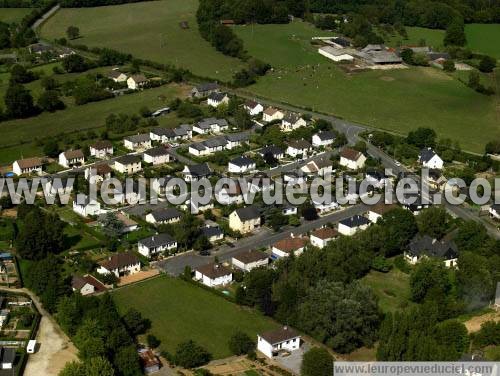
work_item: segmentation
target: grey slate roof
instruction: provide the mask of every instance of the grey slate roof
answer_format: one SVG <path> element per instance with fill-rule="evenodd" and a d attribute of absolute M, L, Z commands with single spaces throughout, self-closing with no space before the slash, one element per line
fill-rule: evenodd
<path fill-rule="evenodd" d="M 157 146 L 159 147 L 152 148 L 145 151 L 144 154 L 151 156 L 160 156 L 168 154 L 167 149 L 162 146 Z"/>
<path fill-rule="evenodd" d="M 176 135 L 173 129 L 157 127 L 158 128 L 153 128 L 150 132 L 158 136 L 165 136 L 171 138 L 175 137 Z"/>
<path fill-rule="evenodd" d="M 226 145 L 227 143 L 227 141 L 225 137 L 221 136 L 219 137 L 215 137 L 207 140 L 203 142 L 204 145 L 210 148 L 214 148 L 222 146 L 222 147 Z"/>
<path fill-rule="evenodd" d="M 165 208 L 163 209 L 158 209 L 154 211 L 151 213 L 153 217 L 156 222 L 160 222 L 167 221 L 172 219 L 181 217 L 182 213 L 178 210 L 174 208 Z"/>
<path fill-rule="evenodd" d="M 133 143 L 141 143 L 145 142 L 150 141 L 150 137 L 149 134 L 136 134 L 138 135 L 133 135 L 125 138 L 125 140 L 127 140 Z"/>
<path fill-rule="evenodd" d="M 236 213 L 240 219 L 240 220 L 245 221 L 258 218 L 260 217 L 260 213 L 258 209 L 254 206 L 249 206 L 247 207 L 235 209 Z"/>
<path fill-rule="evenodd" d="M 409 245 L 409 253 L 414 256 L 418 257 L 424 255 L 429 257 L 433 257 L 442 258 L 448 260 L 453 259 L 458 257 L 458 249 L 455 243 L 451 241 L 440 241 L 431 237 L 427 235 L 422 236 L 418 233 L 412 240 Z"/>
<path fill-rule="evenodd" d="M 118 162 L 124 165 L 127 165 L 141 162 L 141 159 L 136 155 L 128 155 L 130 154 L 119 157 L 114 161 L 117 162 Z"/>
<path fill-rule="evenodd" d="M 259 152 L 262 156 L 267 155 L 265 154 L 270 154 L 274 156 L 281 155 L 285 153 L 278 147 L 273 145 L 269 145 L 262 148 Z"/>
<path fill-rule="evenodd" d="M 234 134 L 229 134 L 225 136 L 228 141 L 234 142 L 243 141 L 247 141 L 249 138 L 248 134 L 244 133 L 232 133 Z"/>
<path fill-rule="evenodd" d="M 333 132 L 329 131 L 321 131 L 316 134 L 322 141 L 328 140 L 332 140 L 335 139 L 335 135 Z"/>
<path fill-rule="evenodd" d="M 198 92 L 206 92 L 211 91 L 218 90 L 219 86 L 216 82 L 209 82 L 207 83 L 203 83 L 195 87 Z"/>
<path fill-rule="evenodd" d="M 370 222 L 367 218 L 359 215 L 354 216 L 340 221 L 340 223 L 346 226 L 351 228 L 358 227 L 369 224 Z"/>
<path fill-rule="evenodd" d="M 201 151 L 205 150 L 206 148 L 206 146 L 202 143 L 193 143 L 195 144 L 191 144 L 190 147 L 196 150 Z"/>
<path fill-rule="evenodd" d="M 194 176 L 202 177 L 207 176 L 211 174 L 211 171 L 207 163 L 202 163 L 204 164 L 191 165 L 187 166 L 190 173 Z"/>
<path fill-rule="evenodd" d="M 172 237 L 172 236 L 166 233 L 163 233 L 155 235 L 139 240 L 139 243 L 147 247 L 148 248 L 152 248 L 167 245 L 175 242 L 175 241 Z"/>
<path fill-rule="evenodd" d="M 254 161 L 247 157 L 243 156 L 239 156 L 231 160 L 230 163 L 240 167 L 247 166 L 248 166 L 255 163 Z"/>
<path fill-rule="evenodd" d="M 225 95 L 227 94 L 223 93 L 214 92 L 209 95 L 208 99 L 210 99 L 216 102 L 220 102 L 227 96 Z"/>
<path fill-rule="evenodd" d="M 432 149 L 433 148 L 425 148 L 420 151 L 419 158 L 420 162 L 427 162 L 431 160 L 436 154 Z"/>
<path fill-rule="evenodd" d="M 223 235 L 223 233 L 219 226 L 206 226 L 201 229 L 202 234 L 208 238 L 212 238 L 211 237 Z"/>

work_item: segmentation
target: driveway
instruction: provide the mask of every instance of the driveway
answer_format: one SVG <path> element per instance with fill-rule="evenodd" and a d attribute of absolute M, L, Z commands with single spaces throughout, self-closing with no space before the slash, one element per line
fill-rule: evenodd
<path fill-rule="evenodd" d="M 280 364 L 283 367 L 289 370 L 298 376 L 300 373 L 301 366 L 304 353 L 310 349 L 310 345 L 304 342 L 301 347 L 297 350 L 290 353 L 290 355 L 280 355 L 276 356 L 273 360 Z"/>

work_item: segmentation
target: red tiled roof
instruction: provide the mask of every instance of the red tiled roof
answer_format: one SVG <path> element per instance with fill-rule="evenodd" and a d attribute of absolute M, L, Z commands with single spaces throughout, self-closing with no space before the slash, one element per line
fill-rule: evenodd
<path fill-rule="evenodd" d="M 312 236 L 314 236 L 323 240 L 330 239 L 337 237 L 339 235 L 337 230 L 329 227 L 326 227 L 315 230 L 313 233 L 312 231 Z"/>
<path fill-rule="evenodd" d="M 291 252 L 299 249 L 304 247 L 307 243 L 308 242 L 308 238 L 304 237 L 293 237 L 295 238 L 289 237 L 291 238 L 284 239 L 277 242 L 272 246 L 284 252 Z"/>

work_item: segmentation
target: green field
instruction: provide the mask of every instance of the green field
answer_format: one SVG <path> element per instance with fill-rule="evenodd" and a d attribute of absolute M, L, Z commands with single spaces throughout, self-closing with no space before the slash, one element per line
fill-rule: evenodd
<path fill-rule="evenodd" d="M 2 136 L 0 140 L 0 164 L 10 163 L 19 158 L 41 155 L 41 149 L 34 144 L 35 139 L 64 133 L 103 127 L 107 116 L 112 113 L 121 113 L 130 114 L 137 113 L 141 107 L 146 106 L 152 109 L 163 106 L 176 96 L 182 95 L 182 88 L 177 85 L 170 85 L 146 90 L 140 92 L 98 102 L 90 103 L 84 105 L 68 107 L 67 109 L 53 113 L 45 113 L 33 118 L 13 120 L 0 123 L 0 132 Z M 164 100 L 160 100 L 158 96 L 164 96 Z"/>
<path fill-rule="evenodd" d="M 8 23 L 21 21 L 23 17 L 30 13 L 33 9 L 34 8 L 0 8 L 0 21 Z"/>
<path fill-rule="evenodd" d="M 472 51 L 486 54 L 500 59 L 500 24 L 468 24 L 465 28 L 468 46 Z"/>
<path fill-rule="evenodd" d="M 254 85 L 245 90 L 262 97 L 275 99 L 343 117 L 349 120 L 404 134 L 410 130 L 422 126 L 434 128 L 439 136 L 458 140 L 464 149 L 476 152 L 482 152 L 486 143 L 496 137 L 500 137 L 500 121 L 497 107 L 498 97 L 489 97 L 476 93 L 454 78 L 435 68 L 417 68 L 383 71 L 379 70 L 353 74 L 347 74 L 335 64 L 317 53 L 316 48 L 310 44 L 310 37 L 322 33 L 307 23 L 294 22 L 286 25 L 260 25 L 235 27 L 237 34 L 242 38 L 249 53 L 272 64 L 275 70 L 262 78 Z"/>
<path fill-rule="evenodd" d="M 393 268 L 390 272 L 384 273 L 372 271 L 361 280 L 363 284 L 372 288 L 379 299 L 379 305 L 383 312 L 392 312 L 405 307 L 408 304 L 410 296 L 409 279 L 409 275 L 405 274 L 399 270 Z"/>
<path fill-rule="evenodd" d="M 143 316 L 151 320 L 152 324 L 151 332 L 162 341 L 161 348 L 171 353 L 175 352 L 176 345 L 184 341 L 191 339 L 205 347 L 212 354 L 215 359 L 231 355 L 227 344 L 230 337 L 234 332 L 240 330 L 245 332 L 255 339 L 258 332 L 272 329 L 278 325 L 273 321 L 252 310 L 240 307 L 197 286 L 178 279 L 163 276 L 141 283 L 116 290 L 112 295 L 119 309 L 122 313 L 131 308 L 139 309 Z"/>
<path fill-rule="evenodd" d="M 163 63 L 169 63 L 186 68 L 198 75 L 229 81 L 235 71 L 239 70 L 243 64 L 239 60 L 228 57 L 218 52 L 206 41 L 199 34 L 195 17 L 198 1 L 194 0 L 163 0 L 159 1 L 93 8 L 62 9 L 44 24 L 41 31 L 43 37 L 50 39 L 65 36 L 65 32 L 68 26 L 73 25 L 79 27 L 81 36 L 75 43 L 91 46 L 109 47 L 114 49 L 131 53 L 135 56 Z M 181 29 L 179 25 L 180 21 L 188 21 L 190 29 Z"/>
<path fill-rule="evenodd" d="M 419 45 L 420 41 L 425 41 L 425 45 L 429 46 L 438 51 L 442 49 L 443 45 L 444 34 L 445 34 L 444 30 L 432 29 L 425 28 L 419 27 L 405 27 L 409 38 L 405 39 L 400 35 L 398 34 L 390 37 L 386 42 L 386 45 L 394 47 L 398 47 L 398 41 L 402 45 L 406 45 L 415 46 Z"/>

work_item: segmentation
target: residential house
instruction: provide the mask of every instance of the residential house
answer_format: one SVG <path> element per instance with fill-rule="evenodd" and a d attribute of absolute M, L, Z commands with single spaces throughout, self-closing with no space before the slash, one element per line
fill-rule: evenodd
<path fill-rule="evenodd" d="M 91 275 L 88 274 L 83 276 L 75 275 L 72 278 L 71 286 L 73 291 L 79 293 L 83 296 L 87 296 L 96 293 L 103 292 L 107 290 L 105 286 L 101 282 Z"/>
<path fill-rule="evenodd" d="M 232 257 L 232 266 L 242 270 L 248 272 L 255 268 L 269 265 L 269 256 L 265 253 L 261 251 L 255 250 L 251 250 L 247 251 L 241 252 Z"/>
<path fill-rule="evenodd" d="M 191 125 L 185 124 L 181 124 L 180 126 L 173 129 L 174 132 L 176 136 L 176 140 L 188 140 L 192 138 L 192 134 L 193 130 Z"/>
<path fill-rule="evenodd" d="M 199 157 L 200 156 L 205 156 L 210 154 L 208 147 L 207 148 L 203 142 L 198 142 L 200 143 L 194 143 L 189 145 L 188 150 L 189 154 L 191 154 Z"/>
<path fill-rule="evenodd" d="M 104 275 L 113 273 L 117 278 L 137 273 L 141 270 L 141 267 L 139 259 L 136 255 L 131 252 L 126 252 L 124 253 L 116 253 L 109 257 L 105 260 L 98 263 L 97 273 Z"/>
<path fill-rule="evenodd" d="M 338 224 L 338 232 L 342 234 L 347 236 L 351 236 L 355 234 L 359 230 L 365 230 L 369 226 L 370 222 L 366 217 L 360 215 L 356 215 L 346 219 L 341 220 Z"/>
<path fill-rule="evenodd" d="M 313 200 L 312 203 L 319 214 L 324 214 L 340 208 L 340 205 L 334 200 L 326 200 L 323 202 L 317 202 Z"/>
<path fill-rule="evenodd" d="M 199 180 L 203 178 L 205 178 L 209 177 L 212 173 L 207 163 L 201 163 L 203 164 L 191 165 L 186 165 L 183 170 L 182 173 L 184 176 L 184 180 L 187 182 L 191 182 Z"/>
<path fill-rule="evenodd" d="M 152 181 L 151 186 L 151 187 L 155 193 L 156 192 L 160 197 L 164 197 L 168 194 L 170 194 L 174 192 L 174 190 L 175 186 L 174 181 L 171 180 L 175 177 L 168 175 L 167 176 L 160 178 L 156 178 Z M 168 183 L 171 182 L 170 184 Z"/>
<path fill-rule="evenodd" d="M 411 211 L 414 215 L 418 215 L 422 210 L 427 208 L 430 206 L 431 202 L 424 200 L 423 199 L 421 195 L 415 195 L 417 196 L 412 196 L 405 198 L 402 203 L 402 207 L 407 210 Z"/>
<path fill-rule="evenodd" d="M 81 149 L 76 149 L 78 150 L 72 150 L 63 152 L 59 154 L 59 164 L 64 167 L 69 168 L 83 166 L 85 162 L 84 154 L 83 153 Z"/>
<path fill-rule="evenodd" d="M 292 253 L 296 256 L 301 255 L 304 251 L 307 244 L 309 240 L 307 237 L 298 236 L 298 237 L 291 233 L 290 237 L 284 239 L 277 242 L 273 244 L 271 249 L 272 255 L 270 256 L 274 259 L 287 257 L 291 255 Z"/>
<path fill-rule="evenodd" d="M 116 217 L 117 220 L 122 223 L 122 228 L 121 233 L 123 234 L 127 233 L 132 232 L 138 229 L 139 227 L 138 223 L 129 217 L 129 215 L 121 211 L 119 211 L 115 213 Z"/>
<path fill-rule="evenodd" d="M 214 137 L 204 141 L 202 143 L 207 149 L 208 150 L 208 154 L 211 154 L 222 151 L 226 148 L 227 142 L 226 138 L 222 136 L 218 136 L 220 137 Z"/>
<path fill-rule="evenodd" d="M 261 218 L 259 210 L 254 206 L 247 206 L 249 207 L 239 208 L 233 211 L 229 216 L 229 226 L 233 231 L 237 231 L 243 234 L 249 233 L 253 231 L 261 226 Z"/>
<path fill-rule="evenodd" d="M 120 70 L 113 69 L 108 73 L 107 77 L 115 82 L 126 82 L 128 77 L 127 76 L 125 73 L 118 71 Z"/>
<path fill-rule="evenodd" d="M 208 134 L 212 132 L 215 133 L 220 133 L 229 129 L 227 120 L 223 119 L 211 118 L 206 118 L 196 123 L 193 127 L 193 131 L 199 134 Z"/>
<path fill-rule="evenodd" d="M 306 120 L 304 119 L 303 118 L 300 114 L 291 112 L 287 112 L 283 118 L 281 123 L 280 128 L 283 132 L 290 132 L 297 129 L 301 127 L 305 127 L 307 124 Z"/>
<path fill-rule="evenodd" d="M 312 232 L 310 237 L 310 241 L 312 245 L 319 248 L 323 248 L 331 241 L 337 238 L 339 234 L 338 231 L 333 228 L 327 227 L 323 227 Z"/>
<path fill-rule="evenodd" d="M 166 233 L 161 233 L 163 234 L 158 234 L 142 239 L 138 241 L 138 252 L 144 256 L 150 258 L 161 253 L 167 252 L 169 253 L 173 251 L 177 250 L 177 242 L 170 235 Z"/>
<path fill-rule="evenodd" d="M 97 158 L 104 159 L 108 157 L 108 156 L 112 156 L 114 152 L 113 146 L 111 142 L 106 140 L 101 140 L 96 142 L 89 147 L 90 151 L 90 155 Z"/>
<path fill-rule="evenodd" d="M 447 182 L 447 180 L 440 169 L 429 169 L 428 172 L 428 177 L 427 181 L 430 189 L 432 190 L 439 191 L 443 190 Z"/>
<path fill-rule="evenodd" d="M 142 74 L 134 74 L 127 79 L 127 87 L 132 90 L 137 90 L 143 87 L 148 83 L 148 79 Z"/>
<path fill-rule="evenodd" d="M 288 326 L 284 326 L 283 328 L 262 333 L 257 335 L 257 350 L 269 358 L 272 358 L 278 355 L 283 351 L 292 352 L 299 349 L 301 344 L 301 337 L 297 332 Z"/>
<path fill-rule="evenodd" d="M 283 112 L 273 107 L 269 107 L 263 111 L 263 121 L 268 122 L 276 121 L 278 120 L 282 120 L 285 115 Z"/>
<path fill-rule="evenodd" d="M 319 147 L 323 146 L 323 147 L 331 145 L 334 143 L 336 137 L 334 133 L 330 131 L 320 131 L 312 136 L 312 143 L 313 147 Z"/>
<path fill-rule="evenodd" d="M 219 92 L 219 85 L 215 82 L 210 82 L 208 83 L 204 83 L 199 85 L 192 89 L 191 93 L 192 97 L 201 98 L 202 98 L 206 97 L 215 92 Z"/>
<path fill-rule="evenodd" d="M 322 55 L 335 62 L 348 61 L 353 61 L 354 57 L 343 49 L 339 48 L 335 48 L 331 46 L 323 46 L 319 48 L 318 49 L 318 53 Z"/>
<path fill-rule="evenodd" d="M 85 175 L 85 179 L 89 181 L 92 184 L 97 184 L 102 182 L 107 179 L 110 179 L 112 170 L 108 164 L 104 163 L 100 163 L 86 168 L 84 173 Z"/>
<path fill-rule="evenodd" d="M 149 136 L 152 141 L 158 141 L 163 144 L 169 142 L 174 141 L 178 138 L 177 137 L 173 129 L 169 128 L 165 128 L 157 127 L 150 130 Z"/>
<path fill-rule="evenodd" d="M 142 151 L 151 148 L 151 140 L 149 134 L 136 134 L 138 135 L 133 135 L 125 138 L 124 140 L 124 144 L 125 148 L 126 148 L 133 151 Z"/>
<path fill-rule="evenodd" d="M 257 152 L 264 160 L 268 160 L 271 157 L 276 160 L 280 160 L 280 159 L 284 158 L 284 152 L 278 147 L 273 145 L 269 145 L 264 147 Z"/>
<path fill-rule="evenodd" d="M 294 157 L 294 158 L 300 156 L 305 159 L 312 150 L 312 147 L 310 143 L 303 139 L 299 139 L 301 140 L 294 140 L 289 142 L 288 145 L 286 152 L 289 156 Z"/>
<path fill-rule="evenodd" d="M 367 158 L 366 158 L 364 154 L 359 151 L 346 147 L 344 147 L 340 153 L 340 165 L 352 170 L 357 170 L 363 168 Z"/>
<path fill-rule="evenodd" d="M 204 236 L 212 243 L 218 242 L 224 238 L 224 234 L 220 227 L 216 224 L 206 224 L 205 226 L 201 228 L 201 232 L 203 236 Z"/>
<path fill-rule="evenodd" d="M 195 274 L 194 279 L 200 282 L 209 287 L 224 286 L 232 282 L 232 271 L 228 268 L 221 264 L 217 263 L 211 263 L 195 268 Z"/>
<path fill-rule="evenodd" d="M 251 116 L 256 116 L 263 112 L 264 108 L 263 107 L 260 103 L 250 100 L 247 100 L 243 106 L 243 107 L 249 114 Z"/>
<path fill-rule="evenodd" d="M 404 252 L 405 259 L 411 264 L 415 264 L 424 258 L 430 258 L 428 257 L 442 259 L 446 267 L 453 267 L 457 265 L 458 254 L 459 254 L 457 246 L 454 242 L 445 240 L 440 241 L 427 235 L 423 235 L 417 234 L 410 242 L 408 250 Z"/>
<path fill-rule="evenodd" d="M 234 134 L 229 134 L 225 136 L 226 140 L 227 140 L 226 149 L 230 150 L 236 147 L 238 147 L 247 142 L 249 138 L 248 134 L 244 133 L 232 133 Z"/>
<path fill-rule="evenodd" d="M 424 167 L 426 167 L 432 169 L 442 169 L 443 167 L 444 162 L 439 156 L 432 148 L 428 147 L 421 150 L 419 155 L 418 158 L 418 162 Z"/>
<path fill-rule="evenodd" d="M 220 106 L 221 105 L 228 105 L 229 101 L 230 101 L 229 96 L 225 93 L 214 92 L 209 95 L 207 100 L 207 104 L 212 107 L 216 108 Z"/>
<path fill-rule="evenodd" d="M 152 374 L 158 372 L 161 364 L 158 358 L 152 350 L 147 348 L 143 348 L 138 350 L 139 357 L 143 370 L 146 375 Z"/>
<path fill-rule="evenodd" d="M 164 224 L 170 224 L 178 222 L 181 220 L 182 214 L 180 211 L 174 208 L 161 208 L 157 209 L 146 215 L 146 221 L 155 225 Z"/>
<path fill-rule="evenodd" d="M 491 217 L 491 218 L 495 219 L 500 220 L 500 204 L 492 204 L 489 209 L 489 213 Z"/>
<path fill-rule="evenodd" d="M 138 172 L 142 170 L 142 166 L 140 157 L 133 155 L 124 155 L 124 156 L 117 158 L 114 162 L 113 168 L 119 172 L 125 174 L 131 175 Z"/>
<path fill-rule="evenodd" d="M 283 180 L 286 184 L 291 186 L 293 185 L 297 185 L 301 186 L 307 182 L 307 177 L 300 172 L 295 171 L 291 171 L 283 174 Z"/>
<path fill-rule="evenodd" d="M 46 52 L 53 52 L 53 47 L 46 43 L 41 42 L 39 43 L 35 43 L 28 46 L 28 49 L 31 54 L 35 54 L 40 55 Z"/>
<path fill-rule="evenodd" d="M 43 171 L 43 166 L 44 162 L 41 158 L 36 157 L 32 158 L 17 160 L 14 162 L 12 167 L 14 174 L 18 175 L 18 176 L 22 175 L 33 174 L 41 175 Z"/>
<path fill-rule="evenodd" d="M 385 174 L 386 173 L 377 170 L 371 169 L 370 169 L 366 171 L 365 178 L 366 182 L 370 184 L 375 188 L 380 189 L 384 187 L 387 183 L 389 179 Z"/>
<path fill-rule="evenodd" d="M 73 200 L 73 211 L 80 215 L 84 217 L 95 216 L 99 215 L 101 211 L 101 207 L 99 202 L 90 198 L 89 196 L 82 194 L 78 194 L 75 200 Z"/>
<path fill-rule="evenodd" d="M 159 165 L 170 162 L 171 157 L 166 148 L 162 146 L 160 146 L 148 150 L 143 153 L 143 156 L 144 162 L 149 163 L 153 165 Z"/>
<path fill-rule="evenodd" d="M 238 205 L 243 203 L 244 199 L 242 191 L 241 186 L 237 180 L 235 180 L 235 186 L 228 186 L 225 184 L 219 191 L 215 192 L 215 195 L 217 202 L 223 205 L 230 205 L 234 204 Z"/>
<path fill-rule="evenodd" d="M 247 157 L 243 156 L 240 156 L 235 158 L 228 162 L 228 171 L 231 173 L 243 173 L 255 170 L 256 168 L 256 164 L 254 161 Z"/>
<path fill-rule="evenodd" d="M 368 218 L 370 222 L 375 223 L 386 213 L 399 207 L 395 204 L 385 204 L 384 202 L 380 202 L 370 207 L 368 211 Z"/>
<path fill-rule="evenodd" d="M 298 213 L 298 208 L 295 206 L 293 206 L 286 201 L 287 202 L 284 202 L 281 208 L 282 210 L 282 214 L 286 216 L 293 215 L 297 215 Z"/>
<path fill-rule="evenodd" d="M 319 158 L 321 159 L 311 161 L 301 168 L 303 172 L 309 175 L 316 175 L 324 177 L 325 176 L 332 175 L 333 171 L 333 167 L 332 163 L 329 159 L 325 158 Z"/>

